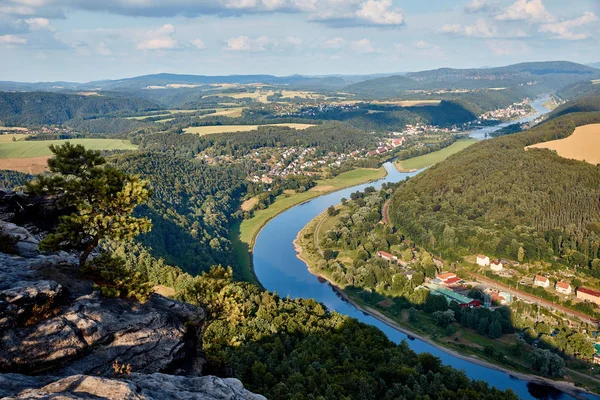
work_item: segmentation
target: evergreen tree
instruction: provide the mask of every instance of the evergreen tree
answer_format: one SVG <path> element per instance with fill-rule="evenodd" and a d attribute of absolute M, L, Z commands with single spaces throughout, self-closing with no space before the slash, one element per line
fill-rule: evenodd
<path fill-rule="evenodd" d="M 39 175 L 36 180 L 26 184 L 27 190 L 36 194 L 55 196 L 70 214 L 62 216 L 56 230 L 40 242 L 40 250 L 74 250 L 81 251 L 80 260 L 80 267 L 84 266 L 89 256 L 102 239 L 124 240 L 148 232 L 151 228 L 150 219 L 133 217 L 132 212 L 137 205 L 145 203 L 152 193 L 148 182 L 122 172 L 113 167 L 105 166 L 106 161 L 98 151 L 87 150 L 81 145 L 73 145 L 68 142 L 61 146 L 49 146 L 54 156 L 47 162 L 52 176 Z"/>

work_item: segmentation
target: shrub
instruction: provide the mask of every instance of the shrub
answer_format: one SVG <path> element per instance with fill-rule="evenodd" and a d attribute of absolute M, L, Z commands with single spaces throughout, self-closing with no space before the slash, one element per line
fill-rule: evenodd
<path fill-rule="evenodd" d="M 126 266 L 124 260 L 109 253 L 103 252 L 92 260 L 86 263 L 84 273 L 91 277 L 95 281 L 97 289 L 106 297 L 134 298 L 141 302 L 146 301 L 152 292 L 151 284 L 146 281 L 141 273 Z"/>

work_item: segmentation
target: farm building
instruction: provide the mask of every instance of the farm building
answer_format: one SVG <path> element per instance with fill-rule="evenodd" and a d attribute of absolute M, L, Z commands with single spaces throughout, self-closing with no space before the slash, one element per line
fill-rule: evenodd
<path fill-rule="evenodd" d="M 545 277 L 537 274 L 534 280 L 534 285 L 542 287 L 547 288 L 550 286 L 550 282 L 548 278 Z"/>
<path fill-rule="evenodd" d="M 477 256 L 477 264 L 483 267 L 487 267 L 490 263 L 490 261 L 489 257 L 480 254 L 480 255 Z"/>
<path fill-rule="evenodd" d="M 596 304 L 600 305 L 600 292 L 583 287 L 578 287 L 576 291 L 576 295 L 578 299 L 595 303 Z"/>
<path fill-rule="evenodd" d="M 453 280 L 457 278 L 456 274 L 452 273 L 443 273 L 441 274 L 437 274 L 436 277 L 437 280 L 442 283 L 448 283 L 449 280 Z"/>

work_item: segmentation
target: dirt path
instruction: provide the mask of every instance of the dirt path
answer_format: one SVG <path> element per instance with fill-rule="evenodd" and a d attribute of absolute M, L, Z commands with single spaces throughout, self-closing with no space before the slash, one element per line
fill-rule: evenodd
<path fill-rule="evenodd" d="M 384 224 L 389 225 L 390 221 L 389 216 L 389 208 L 391 200 L 392 199 L 388 199 L 384 205 L 382 209 L 382 220 Z"/>
<path fill-rule="evenodd" d="M 561 311 L 570 316 L 577 318 L 586 323 L 596 324 L 595 319 L 587 315 L 570 309 L 522 291 L 497 282 L 483 276 L 470 272 L 466 272 L 471 276 L 477 280 L 482 282 L 496 289 L 500 289 L 507 292 L 529 301 L 535 302 L 546 307 Z"/>

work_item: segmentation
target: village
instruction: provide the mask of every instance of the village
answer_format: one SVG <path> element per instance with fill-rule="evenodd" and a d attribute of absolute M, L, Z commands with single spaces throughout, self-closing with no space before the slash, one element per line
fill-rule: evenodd
<path fill-rule="evenodd" d="M 459 268 L 455 264 L 450 268 L 455 271 L 446 271 L 443 260 L 433 257 L 438 273 L 432 278 L 425 278 L 423 283 L 415 289 L 423 288 L 433 294 L 445 297 L 449 304 L 455 302 L 462 308 L 476 308 L 481 307 L 492 309 L 503 306 L 509 306 L 517 300 L 545 309 L 557 318 L 562 319 L 568 326 L 579 327 L 580 332 L 585 334 L 598 351 L 589 361 L 595 364 L 600 364 L 600 348 L 599 333 L 600 321 L 574 309 L 560 304 L 559 299 L 570 305 L 579 303 L 592 305 L 596 309 L 600 304 L 600 291 L 580 285 L 574 285 L 575 279 L 554 279 L 547 273 L 534 273 L 528 276 L 521 273 L 526 265 L 506 259 L 491 259 L 486 255 L 478 254 L 473 265 Z M 412 280 L 415 273 L 410 267 L 412 262 L 407 262 L 394 255 L 384 251 L 377 251 L 377 257 L 398 265 L 408 280 Z M 519 280 L 516 285 L 502 283 L 501 278 L 515 278 Z M 585 329 L 586 326 L 593 326 L 592 330 Z M 541 289 L 547 296 L 540 296 Z M 575 278 L 572 274 L 567 273 L 563 274 Z"/>

